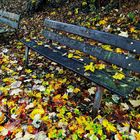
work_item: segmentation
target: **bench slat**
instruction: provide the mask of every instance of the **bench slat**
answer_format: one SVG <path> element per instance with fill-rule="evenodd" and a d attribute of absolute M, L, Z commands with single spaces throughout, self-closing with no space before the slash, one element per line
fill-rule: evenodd
<path fill-rule="evenodd" d="M 20 15 L 13 13 L 8 12 L 6 11 L 0 10 L 0 17 L 3 16 L 1 17 L 5 17 L 18 21 L 20 20 Z"/>
<path fill-rule="evenodd" d="M 17 29 L 18 27 L 18 23 L 5 18 L 1 17 L 0 18 L 0 22 L 4 24 L 6 24 L 12 27 L 13 28 Z"/>
<path fill-rule="evenodd" d="M 101 48 L 96 46 L 92 46 L 88 44 L 86 44 L 82 42 L 69 38 L 66 37 L 55 33 L 50 31 L 44 30 L 43 33 L 44 36 L 48 39 L 54 40 L 73 49 L 76 49 L 93 56 L 97 57 L 99 59 L 103 60 L 112 64 L 112 63 L 114 64 L 133 71 L 138 72 L 140 73 L 140 61 L 131 57 L 129 57 L 125 55 L 112 52 L 108 51 L 105 51 L 105 50 Z"/>
<path fill-rule="evenodd" d="M 111 45 L 115 46 L 113 47 L 118 47 L 123 49 L 126 50 L 133 52 L 137 54 L 140 54 L 140 41 L 131 39 L 129 38 L 123 37 L 100 31 L 94 30 L 79 26 L 65 23 L 60 22 L 47 19 L 46 18 L 44 24 L 45 24 L 47 28 L 51 28 L 59 30 L 64 31 L 78 35 L 88 38 L 96 40 L 100 42 L 105 43 Z"/>
<path fill-rule="evenodd" d="M 66 57 L 67 56 L 61 56 L 63 55 L 55 50 L 41 46 L 36 46 L 38 45 L 34 42 L 27 42 L 23 39 L 24 40 L 21 40 L 24 44 L 33 50 L 44 56 L 49 59 L 77 73 L 98 84 L 103 86 L 108 89 L 114 93 L 115 93 L 121 96 L 127 97 L 129 93 L 130 93 L 136 88 L 133 86 L 125 84 L 121 81 L 119 81 L 115 82 L 113 78 L 110 75 L 101 73 L 100 70 L 96 70 L 94 73 L 90 73 L 90 75 L 88 76 L 84 75 L 84 64 L 77 61 L 75 61 Z"/>
<path fill-rule="evenodd" d="M 136 78 L 137 77 L 132 77 L 126 76 L 125 79 L 120 80 L 124 83 L 127 84 L 128 84 L 137 88 L 138 87 L 140 86 L 140 79 Z M 112 67 L 107 66 L 106 69 L 102 70 L 99 71 L 102 72 L 104 74 L 108 73 L 108 74 L 112 76 L 113 75 L 116 73 Z M 87 57 L 82 57 L 83 61 L 81 61 L 75 58 L 70 58 L 76 61 L 80 61 L 78 62 L 85 64 L 89 64 L 89 63 L 94 61 L 92 60 Z M 61 53 L 62 55 L 68 53 L 68 50 L 63 48 L 59 49 L 61 48 L 58 49 L 58 46 L 55 46 L 50 44 L 51 48 L 52 46 L 53 48 L 54 49 Z M 110 72 L 108 72 L 109 69 Z M 125 75 L 125 70 L 124 73 Z"/>

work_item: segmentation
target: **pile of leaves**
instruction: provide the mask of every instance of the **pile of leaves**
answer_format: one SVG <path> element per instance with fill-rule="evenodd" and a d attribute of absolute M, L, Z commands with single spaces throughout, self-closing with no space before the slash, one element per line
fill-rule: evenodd
<path fill-rule="evenodd" d="M 30 68 L 24 68 L 24 58 L 25 46 L 16 39 L 12 40 L 9 40 L 5 43 L 0 43 L 0 123 L 0 139 L 3 140 L 7 139 L 18 140 L 28 140 L 32 139 L 39 140 L 51 140 L 55 139 L 60 140 L 66 139 L 67 140 L 78 140 L 82 139 L 91 140 L 104 140 L 108 139 L 123 140 L 127 139 L 136 140 L 140 140 L 140 116 L 139 111 L 140 101 L 139 90 L 132 95 L 127 100 L 111 93 L 105 89 L 101 107 L 96 118 L 92 117 L 90 105 L 93 101 L 96 90 L 96 85 L 89 81 L 70 71 L 63 68 L 55 63 L 45 59 L 34 52 L 30 52 Z M 46 17 L 64 22 L 78 24 L 90 28 L 106 31 L 135 39 L 139 39 L 140 34 L 140 30 L 137 30 L 134 25 L 138 22 L 139 18 L 137 11 L 134 14 L 131 21 L 129 12 L 119 14 L 117 10 L 112 11 L 109 15 L 101 14 L 98 15 L 93 13 L 89 14 L 82 13 L 77 9 L 70 11 L 69 7 L 64 7 L 37 13 L 31 18 L 26 18 L 22 19 L 20 36 L 22 36 L 27 40 L 33 39 L 37 41 L 39 46 L 44 42 L 40 32 L 43 28 L 43 22 Z M 84 69 L 93 71 L 93 64 L 86 65 Z M 109 50 L 113 49 L 109 46 L 102 46 L 106 49 Z M 71 53 L 67 56 L 70 58 L 76 55 Z M 96 42 L 89 41 L 90 45 Z M 124 52 L 121 50 L 111 50 L 115 51 Z M 105 66 L 101 65 L 102 69 Z"/>

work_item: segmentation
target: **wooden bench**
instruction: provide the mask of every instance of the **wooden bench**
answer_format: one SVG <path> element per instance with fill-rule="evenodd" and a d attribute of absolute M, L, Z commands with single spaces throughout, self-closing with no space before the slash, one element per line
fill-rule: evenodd
<path fill-rule="evenodd" d="M 12 33 L 10 32 L 16 33 L 18 31 L 19 27 L 20 19 L 20 15 L 14 14 L 16 13 L 11 13 L 6 11 L 0 10 L 0 29 L 0 35 L 7 33 Z M 5 25 L 9 27 L 8 28 L 4 26 L 1 26 L 1 25 Z"/>
<path fill-rule="evenodd" d="M 140 80 L 131 74 L 131 72 L 140 74 L 140 60 L 134 57 L 140 54 L 140 41 L 135 40 L 112 34 L 100 31 L 94 30 L 79 26 L 60 22 L 46 19 L 44 23 L 47 29 L 43 30 L 42 34 L 43 34 L 46 39 L 51 40 L 41 46 L 37 45 L 35 40 L 26 41 L 26 39 L 20 40 L 26 45 L 25 58 L 25 62 L 28 66 L 29 53 L 29 49 L 31 49 L 50 60 L 51 60 L 67 68 L 83 76 L 100 86 L 97 91 L 95 96 L 95 100 L 93 104 L 93 112 L 97 112 L 99 108 L 102 96 L 102 87 L 103 87 L 116 94 L 123 97 L 127 98 L 129 94 L 133 92 L 136 88 L 140 86 Z M 85 74 L 84 65 L 94 61 L 84 55 L 83 59 L 69 58 L 68 59 L 68 55 L 63 55 L 68 53 L 69 48 L 70 49 L 78 50 L 87 55 L 93 56 L 107 63 L 109 65 L 105 69 L 99 70 L 98 69 L 93 72 L 89 72 Z M 81 41 L 67 37 L 67 35 L 72 34 L 84 37 L 90 39 L 95 40 L 99 42 L 112 45 L 112 47 L 116 48 L 120 48 L 125 50 L 134 55 L 129 56 L 126 54 L 121 54 L 114 52 L 108 51 L 98 46 L 91 45 Z M 124 79 L 120 80 L 114 79 L 112 76 L 117 72 L 111 67 L 111 63 L 112 64 L 116 65 L 122 68 L 123 72 L 126 73 Z M 61 45 L 53 45 L 52 41 L 61 44 Z M 66 35 L 62 35 L 62 31 L 66 33 Z M 66 50 L 62 45 L 67 46 Z"/>

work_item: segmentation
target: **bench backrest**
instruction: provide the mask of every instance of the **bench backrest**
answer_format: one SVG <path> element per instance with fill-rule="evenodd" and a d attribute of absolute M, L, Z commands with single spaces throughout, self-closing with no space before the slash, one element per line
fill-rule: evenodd
<path fill-rule="evenodd" d="M 83 42 L 78 41 L 59 34 L 46 29 L 43 31 L 43 35 L 48 39 L 56 41 L 73 49 L 76 49 L 86 53 L 93 56 L 97 57 L 97 58 L 110 63 L 113 64 L 120 66 L 123 68 L 125 68 L 140 73 L 140 61 L 130 56 L 124 55 L 125 54 L 120 54 L 113 52 L 107 51 L 101 48 L 102 47 L 94 46 L 90 45 Z M 44 23 L 47 28 L 58 29 L 56 30 L 63 31 L 77 35 L 78 35 L 91 39 L 98 41 L 102 43 L 108 44 L 114 46 L 112 47 L 121 48 L 127 50 L 136 54 L 140 54 L 140 41 L 131 39 L 129 38 L 119 36 L 104 32 L 90 29 L 83 27 L 75 25 L 64 23 L 47 19 L 46 18 Z"/>
<path fill-rule="evenodd" d="M 16 13 L 11 13 L 6 11 L 0 10 L 0 23 L 6 24 L 7 25 L 13 28 L 18 29 L 19 27 L 20 15 L 14 14 Z"/>

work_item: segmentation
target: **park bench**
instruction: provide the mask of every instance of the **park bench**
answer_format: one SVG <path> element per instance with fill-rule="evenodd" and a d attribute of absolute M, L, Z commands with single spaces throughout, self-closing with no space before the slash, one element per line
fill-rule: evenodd
<path fill-rule="evenodd" d="M 137 57 L 140 53 L 140 41 L 104 32 L 96 30 L 94 30 L 79 26 L 46 19 L 44 23 L 46 27 L 42 33 L 47 41 L 42 45 L 37 45 L 37 40 L 30 40 L 22 39 L 21 41 L 25 44 L 26 48 L 25 55 L 25 60 L 26 66 L 28 65 L 29 53 L 29 48 L 50 60 L 55 62 L 83 76 L 97 84 L 99 88 L 98 89 L 95 95 L 95 100 L 93 104 L 94 111 L 92 112 L 96 112 L 99 108 L 102 96 L 102 87 L 103 87 L 116 94 L 123 97 L 127 98 L 129 94 L 133 92 L 136 88 L 140 86 L 140 79 L 132 75 L 132 73 L 136 74 L 140 74 L 140 60 L 137 59 Z M 85 72 L 84 68 L 85 64 L 88 64 L 94 60 L 89 58 L 90 57 L 83 56 L 83 59 L 72 58 L 68 58 L 68 50 L 71 49 L 78 50 L 87 55 L 93 56 L 105 62 L 109 65 L 104 69 L 101 70 L 97 69 L 93 72 Z M 106 50 L 101 47 L 93 45 L 87 44 L 86 42 L 78 41 L 77 39 L 73 39 L 67 36 L 67 35 L 71 34 L 76 35 L 86 38 L 98 41 L 99 42 L 110 45 L 115 48 L 120 48 L 128 52 L 133 55 L 121 54 L 117 53 Z M 112 76 L 115 74 L 116 70 L 112 69 L 111 64 L 119 66 L 125 74 L 125 78 L 121 80 L 115 79 Z M 63 46 L 61 45 L 66 45 L 67 49 Z M 55 45 L 56 41 L 59 45 Z M 64 36 L 63 33 L 67 33 Z"/>
<path fill-rule="evenodd" d="M 6 33 L 16 33 L 14 34 L 18 35 L 16 34 L 19 28 L 20 19 L 20 15 L 14 14 L 16 13 L 12 13 L 2 10 L 0 10 L 0 35 L 2 35 Z"/>

